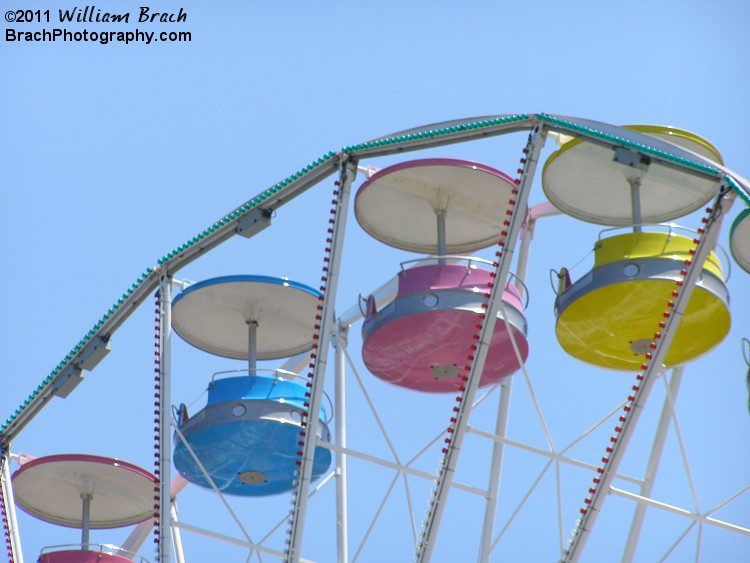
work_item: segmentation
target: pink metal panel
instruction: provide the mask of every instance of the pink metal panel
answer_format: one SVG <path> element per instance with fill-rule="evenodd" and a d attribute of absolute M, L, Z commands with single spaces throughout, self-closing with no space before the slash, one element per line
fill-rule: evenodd
<path fill-rule="evenodd" d="M 474 269 L 461 264 L 431 264 L 433 265 L 417 266 L 399 273 L 399 284 L 397 298 L 421 292 L 454 289 L 470 291 L 484 292 L 491 280 L 491 272 L 478 268 Z M 519 312 L 523 312 L 524 308 L 519 290 L 509 282 L 504 290 L 503 301 L 517 309 Z"/>
<path fill-rule="evenodd" d="M 509 283 L 507 283 L 503 295 L 502 300 L 505 305 L 510 305 L 515 308 L 520 312 L 523 312 L 525 308 L 522 299 L 521 294 L 517 287 Z"/>
<path fill-rule="evenodd" d="M 110 554 L 99 551 L 65 550 L 60 551 L 44 553 L 39 556 L 37 563 L 132 563 L 132 560 L 126 557 L 118 555 Z"/>
<path fill-rule="evenodd" d="M 458 377 L 443 378 L 436 377 L 432 369 L 437 366 L 456 366 L 459 373 L 466 364 L 479 318 L 477 314 L 461 310 L 423 312 L 391 321 L 369 335 L 363 346 L 363 360 L 370 371 L 379 378 L 399 386 L 422 391 L 435 392 L 455 391 L 459 385 Z M 516 371 L 519 367 L 510 337 L 502 320 L 497 320 L 480 385 L 493 384 Z M 516 329 L 512 329 L 523 359 L 528 358 L 528 343 L 524 334 Z"/>
<path fill-rule="evenodd" d="M 464 264 L 435 264 L 431 265 L 419 266 L 403 271 L 399 275 L 399 281 L 398 298 L 423 291 L 447 289 L 463 289 L 470 291 L 476 288 L 485 288 L 490 280 L 490 272 L 479 269 L 470 269 Z"/>

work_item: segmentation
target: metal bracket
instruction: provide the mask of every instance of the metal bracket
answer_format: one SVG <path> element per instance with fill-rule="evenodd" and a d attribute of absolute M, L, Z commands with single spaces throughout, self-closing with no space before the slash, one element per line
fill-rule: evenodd
<path fill-rule="evenodd" d="M 83 370 L 73 365 L 69 365 L 60 373 L 56 377 L 53 382 L 53 394 L 62 398 L 66 398 L 72 391 L 84 378 L 82 371 Z"/>
<path fill-rule="evenodd" d="M 106 340 L 101 337 L 94 337 L 83 349 L 79 354 L 75 361 L 69 365 L 61 372 L 56 376 L 53 382 L 53 394 L 62 398 L 66 398 L 84 378 L 82 371 L 92 371 L 110 350 L 109 340 Z"/>
<path fill-rule="evenodd" d="M 250 238 L 270 225 L 272 212 L 270 210 L 262 209 L 257 209 L 239 221 L 235 230 L 236 234 L 242 235 L 243 237 Z"/>
<path fill-rule="evenodd" d="M 631 151 L 623 147 L 615 147 L 613 161 L 617 162 L 622 164 L 639 170 L 646 171 L 651 163 L 651 157 Z"/>
<path fill-rule="evenodd" d="M 75 363 L 79 368 L 88 371 L 92 371 L 105 356 L 109 353 L 110 349 L 109 339 L 105 339 L 98 336 L 91 340 L 87 346 L 81 351 Z"/>

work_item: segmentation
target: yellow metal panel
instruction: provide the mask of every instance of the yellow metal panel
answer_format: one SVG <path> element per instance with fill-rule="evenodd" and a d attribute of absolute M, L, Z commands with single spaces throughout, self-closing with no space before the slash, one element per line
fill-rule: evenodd
<path fill-rule="evenodd" d="M 690 250 L 696 248 L 691 238 L 679 235 L 655 232 L 637 232 L 619 235 L 600 240 L 595 244 L 595 268 L 610 263 L 632 259 L 654 258 L 675 260 L 681 263 L 692 258 Z M 724 280 L 721 264 L 716 254 L 711 252 L 703 267 L 707 271 Z"/>
<path fill-rule="evenodd" d="M 585 362 L 611 369 L 637 371 L 644 360 L 643 349 L 653 339 L 675 286 L 674 281 L 658 280 L 639 280 L 612 284 L 587 293 L 569 305 L 559 316 L 556 325 L 556 335 L 563 349 L 569 354 Z M 696 287 L 689 302 L 666 357 L 665 365 L 672 366 L 686 362 L 708 351 L 722 341 L 728 332 L 730 324 L 729 311 L 720 299 L 700 287 Z"/>

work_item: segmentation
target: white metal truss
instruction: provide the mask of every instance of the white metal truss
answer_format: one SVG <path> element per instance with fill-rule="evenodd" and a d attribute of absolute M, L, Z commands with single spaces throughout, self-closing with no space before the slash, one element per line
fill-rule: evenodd
<path fill-rule="evenodd" d="M 681 367 L 674 371 L 669 385 L 658 369 L 705 258 L 712 249 L 718 232 L 720 211 L 726 211 L 732 199 L 732 186 L 747 196 L 750 186 L 743 178 L 717 165 L 716 179 L 724 182 L 718 200 L 687 274 L 633 402 L 633 415 L 626 418 L 569 548 L 563 546 L 563 520 L 570 516 L 562 514 L 560 467 L 568 465 L 596 472 L 597 465 L 570 457 L 569 450 L 623 406 L 618 405 L 572 443 L 562 448 L 555 447 L 545 424 L 541 406 L 533 399 L 539 424 L 545 434 L 547 450 L 512 440 L 506 435 L 512 385 L 509 379 L 500 388 L 494 432 L 473 428 L 470 421 L 481 370 L 498 309 L 503 306 L 497 292 L 508 275 L 515 242 L 523 230 L 523 213 L 514 217 L 503 258 L 498 262 L 495 288 L 490 296 L 478 348 L 445 461 L 439 469 L 435 492 L 421 539 L 417 534 L 418 516 L 408 478 L 435 480 L 435 475 L 414 468 L 412 463 L 442 437 L 444 429 L 416 455 L 407 460 L 390 441 L 386 426 L 377 417 L 378 407 L 367 397 L 368 404 L 387 443 L 392 460 L 370 454 L 347 442 L 345 370 L 347 363 L 366 396 L 365 387 L 346 351 L 348 328 L 357 318 L 334 318 L 334 308 L 350 189 L 359 158 L 380 156 L 519 131 L 531 131 L 530 152 L 519 184 L 519 207 L 524 208 L 546 130 L 558 131 L 609 146 L 617 146 L 617 139 L 546 114 L 521 115 L 517 118 L 462 126 L 457 122 L 398 134 L 326 155 L 321 161 L 228 215 L 204 234 L 167 256 L 143 276 L 40 387 L 0 430 L 3 497 L 13 510 L 13 498 L 8 465 L 10 460 L 9 443 L 54 396 L 66 396 L 80 382 L 82 370 L 93 370 L 109 350 L 110 337 L 157 287 L 162 299 L 160 389 L 161 398 L 159 512 L 159 562 L 182 561 L 178 531 L 192 532 L 248 549 L 248 558 L 254 553 L 293 562 L 303 561 L 303 537 L 309 497 L 333 482 L 336 488 L 336 551 L 339 562 L 358 559 L 374 526 L 384 515 L 385 504 L 402 480 L 418 561 L 430 560 L 451 489 L 486 498 L 478 560 L 488 561 L 501 538 L 543 478 L 554 469 L 557 488 L 558 524 L 562 557 L 567 561 L 578 560 L 608 494 L 637 503 L 623 559 L 632 561 L 647 507 L 686 517 L 689 522 L 682 539 L 694 526 L 714 526 L 748 536 L 750 529 L 711 516 L 717 510 L 748 491 L 747 486 L 708 511 L 701 507 L 692 486 L 693 508 L 685 509 L 650 498 L 668 426 L 679 429 L 674 403 L 682 374 Z M 178 520 L 173 494 L 170 490 L 171 449 L 169 311 L 172 274 L 235 235 L 251 236 L 270 224 L 272 211 L 339 170 L 341 195 L 333 225 L 329 279 L 323 298 L 319 345 L 313 373 L 309 411 L 316 414 L 320 410 L 329 346 L 334 338 L 336 409 L 335 443 L 317 441 L 318 416 L 309 417 L 293 507 L 290 513 L 287 551 L 265 545 L 272 533 L 287 522 L 286 517 L 256 543 L 241 526 L 244 538 L 236 538 Z M 350 550 L 349 509 L 347 459 L 358 459 L 395 471 L 370 525 L 354 550 Z M 660 376 L 665 381 L 666 397 L 644 477 L 631 477 L 617 471 L 648 392 Z M 544 458 L 544 465 L 508 519 L 496 527 L 497 505 L 502 503 L 501 484 L 504 451 L 511 447 Z M 492 452 L 486 489 L 454 480 L 454 474 L 464 436 L 469 434 L 485 439 Z M 311 486 L 312 460 L 316 447 L 327 447 L 335 453 L 335 468 L 315 487 Z M 18 534 L 13 515 L 11 529 L 16 563 L 22 563 Z M 613 485 L 614 479 L 635 485 L 639 493 L 629 492 Z M 532 399 L 535 391 L 522 364 L 523 379 Z M 684 460 L 688 460 L 684 444 L 677 436 Z M 521 255 L 526 256 L 523 237 Z"/>
<path fill-rule="evenodd" d="M 719 191 L 719 196 L 712 211 L 706 221 L 704 234 L 698 241 L 693 258 L 687 266 L 680 288 L 673 301 L 665 305 L 665 319 L 660 338 L 654 339 L 655 346 L 638 384 L 634 385 L 630 409 L 627 415 L 622 418 L 618 433 L 611 440 L 610 450 L 591 494 L 586 500 L 586 507 L 581 510 L 582 516 L 573 536 L 570 546 L 564 553 L 564 561 L 577 561 L 592 530 L 620 463 L 635 429 L 650 390 L 661 369 L 663 362 L 696 283 L 702 271 L 704 263 L 713 249 L 718 235 L 722 214 L 731 204 L 733 195 L 721 185 Z"/>
<path fill-rule="evenodd" d="M 308 412 L 306 436 L 303 446 L 297 486 L 294 497 L 289 534 L 288 561 L 295 563 L 300 560 L 308 493 L 310 486 L 314 453 L 317 445 L 317 433 L 322 394 L 327 365 L 327 357 L 335 322 L 333 310 L 340 273 L 339 269 L 343 247 L 350 190 L 357 170 L 357 162 L 353 159 L 344 159 L 341 165 L 339 192 L 331 225 L 330 248 L 325 276 L 327 280 L 323 294 L 322 307 L 319 322 L 319 337 L 311 382 Z"/>

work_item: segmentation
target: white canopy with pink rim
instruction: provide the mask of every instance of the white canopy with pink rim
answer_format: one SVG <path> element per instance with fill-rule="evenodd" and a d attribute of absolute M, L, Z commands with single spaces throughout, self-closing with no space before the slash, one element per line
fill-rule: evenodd
<path fill-rule="evenodd" d="M 88 561 L 89 537 L 90 529 L 109 529 L 137 524 L 154 516 L 154 497 L 157 480 L 153 474 L 135 465 L 117 459 L 83 454 L 60 454 L 37 458 L 24 464 L 12 476 L 16 504 L 24 511 L 46 522 L 82 530 L 82 552 L 75 550 L 63 550 L 57 558 L 51 553 L 44 554 L 46 561 L 82 563 Z M 106 554 L 113 561 L 118 560 L 116 555 Z"/>

